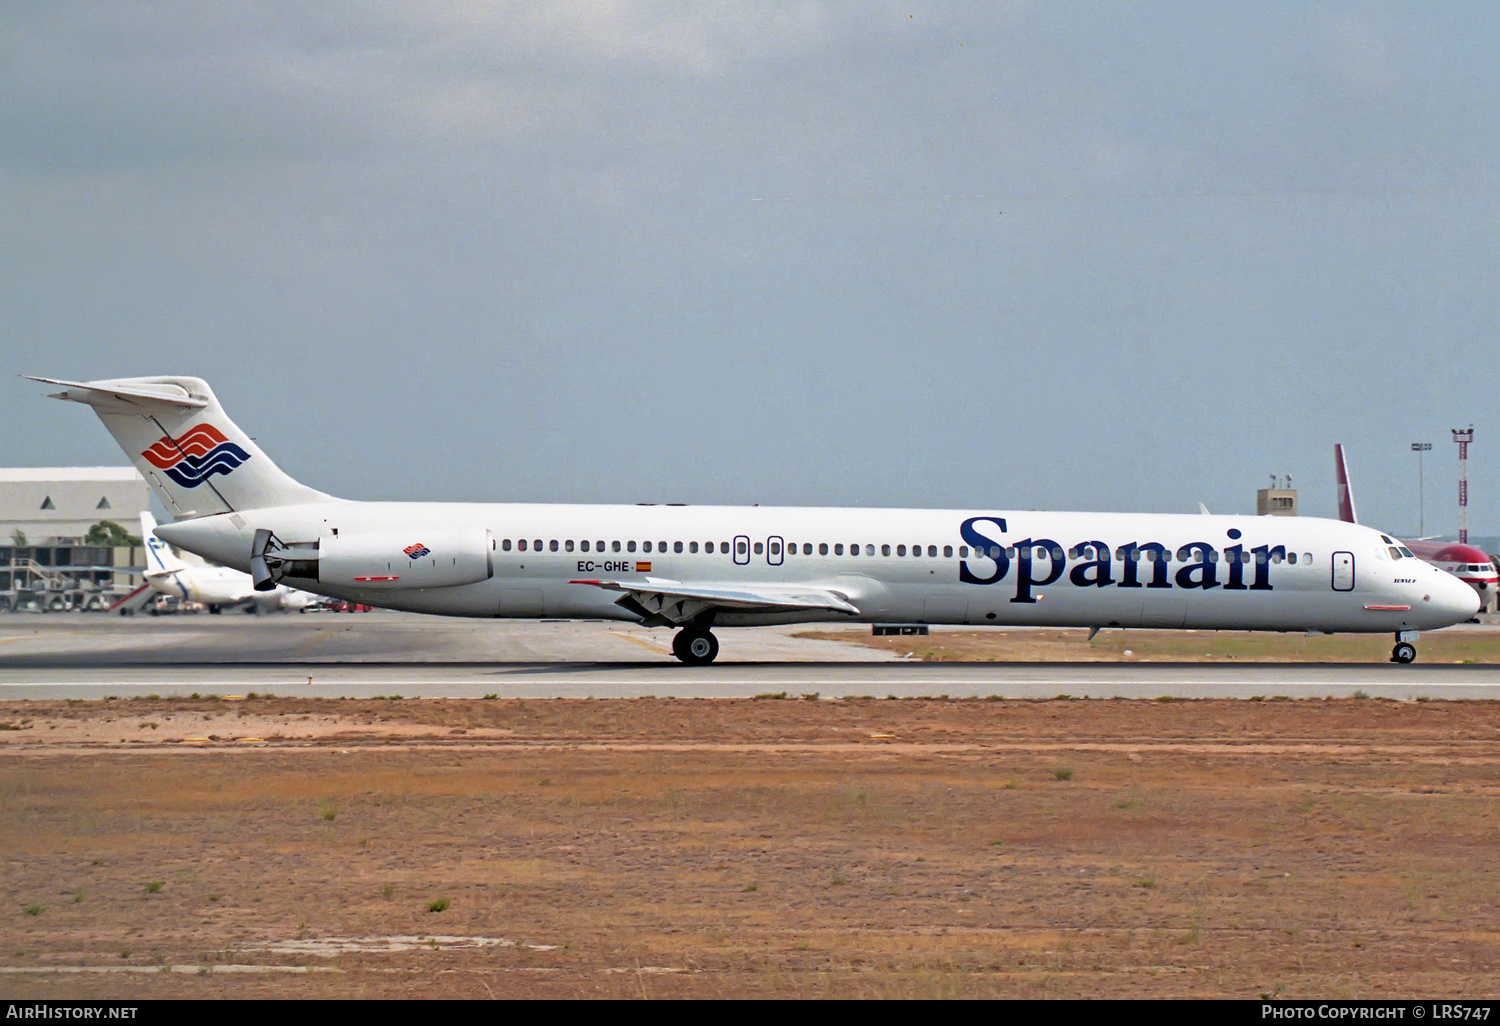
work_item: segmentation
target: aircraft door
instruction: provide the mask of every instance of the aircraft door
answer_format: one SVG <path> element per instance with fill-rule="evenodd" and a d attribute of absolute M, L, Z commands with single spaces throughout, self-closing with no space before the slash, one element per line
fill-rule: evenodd
<path fill-rule="evenodd" d="M 778 536 L 771 536 L 767 542 L 767 561 L 769 565 L 782 565 L 784 557 L 784 542 L 782 538 Z"/>
<path fill-rule="evenodd" d="M 734 538 L 733 546 L 733 562 L 738 565 L 747 565 L 750 560 L 750 546 L 748 536 L 741 535 Z"/>
<path fill-rule="evenodd" d="M 1336 591 L 1353 591 L 1355 584 L 1355 563 L 1353 554 L 1349 552 L 1333 552 L 1332 557 L 1332 589 Z"/>

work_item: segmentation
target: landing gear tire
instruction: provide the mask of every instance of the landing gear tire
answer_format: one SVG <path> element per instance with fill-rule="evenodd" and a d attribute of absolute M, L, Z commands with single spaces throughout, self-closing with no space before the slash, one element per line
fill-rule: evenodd
<path fill-rule="evenodd" d="M 714 661 L 719 651 L 719 645 L 716 638 L 708 631 L 684 629 L 675 636 L 672 643 L 673 653 L 678 659 L 689 665 L 706 665 Z"/>
<path fill-rule="evenodd" d="M 1403 642 L 1395 645 L 1392 651 L 1391 661 L 1400 664 L 1408 664 L 1413 662 L 1416 657 L 1416 648 L 1410 643 Z"/>

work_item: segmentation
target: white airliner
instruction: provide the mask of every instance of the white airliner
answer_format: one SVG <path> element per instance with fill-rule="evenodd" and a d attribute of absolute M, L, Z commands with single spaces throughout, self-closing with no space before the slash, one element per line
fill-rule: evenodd
<path fill-rule="evenodd" d="M 949 510 L 360 502 L 333 498 L 290 479 L 227 416 L 204 380 L 166 376 L 82 382 L 34 379 L 63 387 L 55 396 L 92 406 L 176 520 L 155 533 L 178 547 L 250 573 L 258 590 L 288 585 L 360 603 L 435 614 L 489 617 L 608 618 L 677 629 L 672 650 L 684 663 L 709 664 L 720 647 L 711 628 L 820 621 L 1394 633 L 1393 661 L 1411 662 L 1417 633 L 1469 619 L 1478 609 L 1474 590 L 1421 560 L 1405 557 L 1387 537 L 1368 527 L 1312 518 Z"/>
<path fill-rule="evenodd" d="M 205 605 L 211 613 L 220 613 L 223 608 L 239 606 L 253 601 L 261 612 L 277 610 L 301 611 L 319 601 L 319 596 L 277 584 L 272 590 L 257 590 L 249 574 L 229 567 L 191 565 L 179 558 L 164 541 L 153 533 L 157 526 L 151 512 L 142 512 L 141 517 L 142 535 L 147 552 L 147 568 L 144 574 L 145 580 L 154 592 Z"/>
<path fill-rule="evenodd" d="M 1481 549 L 1463 542 L 1449 542 L 1441 539 L 1421 538 L 1407 540 L 1397 539 L 1395 543 L 1409 555 L 1414 555 L 1453 575 L 1475 590 L 1484 609 L 1500 591 L 1500 575 L 1488 554 Z M 1358 523 L 1346 457 L 1341 444 L 1335 444 L 1335 463 L 1339 519 L 1349 523 Z"/>

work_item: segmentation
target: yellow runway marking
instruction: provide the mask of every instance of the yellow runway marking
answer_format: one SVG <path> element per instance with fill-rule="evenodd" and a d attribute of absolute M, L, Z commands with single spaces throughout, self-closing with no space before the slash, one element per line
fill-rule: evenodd
<path fill-rule="evenodd" d="M 611 632 L 611 636 L 620 639 L 631 642 L 659 654 L 666 655 L 671 653 L 668 650 L 650 641 L 630 634 Z"/>

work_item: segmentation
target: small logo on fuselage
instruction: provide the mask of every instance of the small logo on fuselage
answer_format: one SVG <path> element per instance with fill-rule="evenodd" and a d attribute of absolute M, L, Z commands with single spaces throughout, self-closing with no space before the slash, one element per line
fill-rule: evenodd
<path fill-rule="evenodd" d="M 173 481 L 185 488 L 195 488 L 215 474 L 228 475 L 252 457 L 212 425 L 200 424 L 190 428 L 179 438 L 164 436 L 141 453 L 142 457 L 162 471 Z"/>
<path fill-rule="evenodd" d="M 421 543 L 415 543 L 401 550 L 406 554 L 409 559 L 420 559 L 430 554 L 430 549 Z"/>

